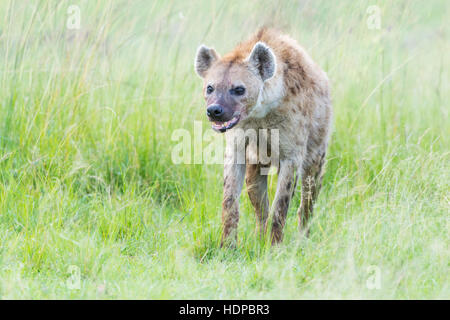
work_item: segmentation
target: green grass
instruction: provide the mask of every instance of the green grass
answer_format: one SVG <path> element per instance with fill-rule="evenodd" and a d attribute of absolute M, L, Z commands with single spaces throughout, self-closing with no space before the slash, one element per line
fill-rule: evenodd
<path fill-rule="evenodd" d="M 36 299 L 47 298 L 182 298 L 291 299 L 314 298 L 449 298 L 449 151 L 450 51 L 448 19 L 449 1 L 247 1 L 54 1 L 5 1 L 0 2 L 0 298 Z M 298 194 L 290 207 L 283 245 L 273 248 L 256 240 L 254 214 L 245 191 L 242 196 L 238 249 L 220 250 L 221 165 L 174 165 L 171 158 L 173 130 L 182 128 L 193 132 L 193 121 L 203 121 L 205 131 L 208 127 L 201 95 L 201 81 L 192 70 L 195 51 L 200 42 L 213 46 L 223 54 L 263 24 L 277 25 L 297 39 L 327 72 L 333 87 L 334 125 L 323 189 L 318 200 L 309 240 L 297 234 Z M 67 7 L 74 3 L 81 9 L 81 30 L 66 29 Z M 366 9 L 377 4 L 381 11 L 381 29 L 368 29 Z M 80 289 L 70 286 L 72 265 L 80 271 Z M 379 271 L 379 289 L 371 288 L 372 267 Z M 273 176 L 269 193 L 273 196 L 275 185 Z"/>

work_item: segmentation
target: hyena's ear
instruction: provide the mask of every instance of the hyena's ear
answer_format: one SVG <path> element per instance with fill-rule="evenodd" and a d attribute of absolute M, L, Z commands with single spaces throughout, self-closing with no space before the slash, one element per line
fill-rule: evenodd
<path fill-rule="evenodd" d="M 209 48 L 203 45 L 201 45 L 197 50 L 197 52 L 195 60 L 195 70 L 198 75 L 203 78 L 205 76 L 206 72 L 211 66 L 215 61 L 219 59 L 219 56 L 215 50 L 211 48 Z"/>
<path fill-rule="evenodd" d="M 265 44 L 261 42 L 257 42 L 254 46 L 251 53 L 247 59 L 252 66 L 257 69 L 263 81 L 270 79 L 275 73 L 276 67 L 276 59 L 274 54 L 272 50 Z"/>

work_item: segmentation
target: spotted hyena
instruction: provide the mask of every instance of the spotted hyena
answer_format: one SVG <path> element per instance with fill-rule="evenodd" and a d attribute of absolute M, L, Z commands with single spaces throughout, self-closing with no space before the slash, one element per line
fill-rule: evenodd
<path fill-rule="evenodd" d="M 330 96 L 329 81 L 326 74 L 293 39 L 273 29 L 263 28 L 248 40 L 237 45 L 234 50 L 222 57 L 213 49 L 202 45 L 198 49 L 195 61 L 196 72 L 204 81 L 203 91 L 207 106 L 206 112 L 214 130 L 225 133 L 227 146 L 225 153 L 222 217 L 223 228 L 222 243 L 234 244 L 237 239 L 237 229 L 239 217 L 239 196 L 245 179 L 250 200 L 256 211 L 258 227 L 261 235 L 267 230 L 267 226 L 270 221 L 272 243 L 281 242 L 288 208 L 300 174 L 302 183 L 301 204 L 298 210 L 299 220 L 299 230 L 308 232 L 307 222 L 312 213 L 314 202 L 319 192 L 329 136 L 332 111 Z M 270 212 L 267 190 L 267 171 L 262 170 L 269 164 L 260 162 L 237 161 L 240 148 L 229 147 L 233 144 L 244 143 L 245 160 L 256 153 L 262 144 L 268 144 L 269 152 L 276 153 L 278 172 L 277 189 Z M 269 132 L 277 131 L 279 139 L 277 148 L 272 147 L 271 139 L 258 138 L 255 142 L 244 138 L 237 142 L 236 133 L 251 129 L 256 130 L 265 129 Z"/>

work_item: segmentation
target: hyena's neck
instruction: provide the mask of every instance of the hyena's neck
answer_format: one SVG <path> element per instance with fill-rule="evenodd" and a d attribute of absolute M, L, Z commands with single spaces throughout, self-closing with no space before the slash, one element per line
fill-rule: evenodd
<path fill-rule="evenodd" d="M 249 117 L 257 118 L 259 119 L 263 118 L 270 112 L 274 109 L 278 107 L 283 99 L 285 92 L 283 77 L 281 74 L 277 73 L 274 77 L 266 81 L 263 86 L 260 90 L 257 102 L 255 106 L 253 107 Z"/>

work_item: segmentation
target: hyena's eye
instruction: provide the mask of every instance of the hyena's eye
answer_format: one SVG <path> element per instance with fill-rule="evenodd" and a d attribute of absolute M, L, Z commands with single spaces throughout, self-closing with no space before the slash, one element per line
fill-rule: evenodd
<path fill-rule="evenodd" d="M 233 96 L 234 95 L 240 96 L 244 94 L 245 92 L 245 88 L 241 86 L 238 86 L 238 87 L 231 89 L 230 92 Z"/>
<path fill-rule="evenodd" d="M 214 90 L 214 88 L 210 85 L 208 85 L 206 91 L 207 94 L 211 94 Z"/>

